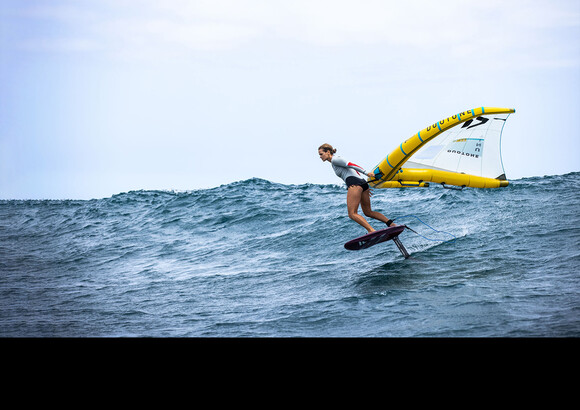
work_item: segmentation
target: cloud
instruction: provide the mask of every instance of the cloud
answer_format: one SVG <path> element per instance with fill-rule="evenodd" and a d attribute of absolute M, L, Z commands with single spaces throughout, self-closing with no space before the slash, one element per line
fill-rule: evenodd
<path fill-rule="evenodd" d="M 117 20 L 105 23 L 102 26 L 109 35 L 108 41 L 111 45 L 112 50 L 127 52 L 151 52 L 154 57 L 160 52 L 165 52 L 191 50 L 205 51 L 230 49 L 247 42 L 256 37 L 257 33 L 253 27 L 217 22 L 200 22 L 193 24 L 158 18 L 159 19 L 125 20 Z"/>
<path fill-rule="evenodd" d="M 43 52 L 72 53 L 85 52 L 89 52 L 103 49 L 100 42 L 90 38 L 57 37 L 55 38 L 38 38 L 22 40 L 18 42 L 19 48 L 24 51 Z"/>
<path fill-rule="evenodd" d="M 513 1 L 506 5 L 502 1 L 490 0 L 478 5 L 457 0 L 438 1 L 410 0 L 403 2 L 376 0 L 296 0 L 292 2 L 265 0 L 167 0 L 161 2 L 149 0 L 109 0 L 78 2 L 60 0 L 49 4 L 41 3 L 31 6 L 22 5 L 19 12 L 10 16 L 21 16 L 21 36 L 16 43 L 26 49 L 84 52 L 92 50 L 111 54 L 155 59 L 162 55 L 176 55 L 186 52 L 228 51 L 256 43 L 265 44 L 289 41 L 316 47 L 367 46 L 383 46 L 388 53 L 392 47 L 424 53 L 426 59 L 435 56 L 476 57 L 491 49 L 494 56 L 501 55 L 506 61 L 513 62 L 512 56 L 520 57 L 533 49 L 537 52 L 547 51 L 543 62 L 552 65 L 560 61 L 566 65 L 579 63 L 578 42 L 563 42 L 554 47 L 552 33 L 558 31 L 570 37 L 579 34 L 580 12 L 576 1 L 555 1 L 547 5 L 542 1 Z"/>

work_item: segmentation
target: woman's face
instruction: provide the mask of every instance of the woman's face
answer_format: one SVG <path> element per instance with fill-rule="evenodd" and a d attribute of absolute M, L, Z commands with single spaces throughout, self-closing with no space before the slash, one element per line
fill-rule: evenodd
<path fill-rule="evenodd" d="M 326 161 L 330 161 L 332 157 L 332 153 L 331 155 L 330 151 L 324 151 L 323 149 L 319 149 L 318 151 L 320 158 L 323 162 Z"/>

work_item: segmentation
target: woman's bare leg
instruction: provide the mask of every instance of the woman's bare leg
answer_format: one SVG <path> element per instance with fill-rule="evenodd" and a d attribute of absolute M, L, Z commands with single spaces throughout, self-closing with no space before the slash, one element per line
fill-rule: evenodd
<path fill-rule="evenodd" d="M 365 218 L 358 214 L 358 208 L 361 203 L 362 196 L 364 198 L 363 188 L 360 186 L 352 186 L 348 188 L 347 195 L 347 200 L 348 216 L 353 220 L 358 223 L 362 226 L 369 232 L 373 232 L 374 230 L 370 225 L 365 219 Z"/>
<path fill-rule="evenodd" d="M 366 190 L 366 191 L 362 193 L 361 200 L 360 204 L 362 209 L 365 216 L 387 223 L 389 219 L 382 214 L 371 209 L 370 190 Z M 390 226 L 397 226 L 393 222 Z"/>

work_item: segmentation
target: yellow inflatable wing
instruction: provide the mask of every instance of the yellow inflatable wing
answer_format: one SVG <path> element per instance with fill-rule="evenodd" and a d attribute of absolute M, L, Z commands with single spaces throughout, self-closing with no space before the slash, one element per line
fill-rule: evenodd
<path fill-rule="evenodd" d="M 402 143 L 373 169 L 374 177 L 369 180 L 369 184 L 375 188 L 414 187 L 425 187 L 432 183 L 462 187 L 487 188 L 504 187 L 508 185 L 501 157 L 501 137 L 504 125 L 510 114 L 516 111 L 511 108 L 479 107 L 454 115 L 427 127 Z"/>

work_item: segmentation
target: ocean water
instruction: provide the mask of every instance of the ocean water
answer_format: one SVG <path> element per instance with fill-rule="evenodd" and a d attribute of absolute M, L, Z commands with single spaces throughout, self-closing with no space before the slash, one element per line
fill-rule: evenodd
<path fill-rule="evenodd" d="M 210 189 L 187 191 L 134 191 L 94 200 L 0 200 L 0 337 L 579 337 L 580 329 L 580 173 L 513 180 L 508 188 L 492 190 L 466 189 L 461 192 L 440 187 L 374 190 L 373 208 L 418 232 L 405 231 L 399 237 L 413 257 L 404 260 L 392 240 L 361 251 L 347 251 L 342 244 L 366 231 L 346 217 L 346 189 L 339 185 L 284 185 L 255 178 Z M 384 224 L 370 221 L 377 230 Z"/>

